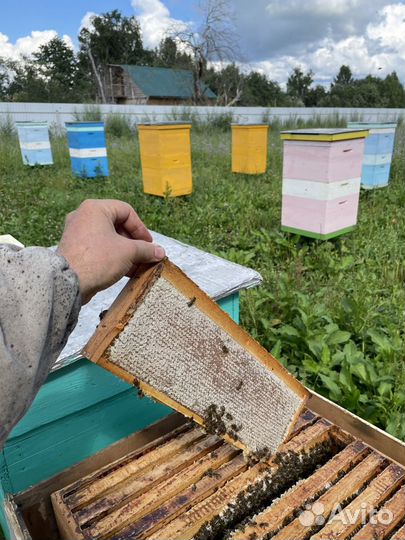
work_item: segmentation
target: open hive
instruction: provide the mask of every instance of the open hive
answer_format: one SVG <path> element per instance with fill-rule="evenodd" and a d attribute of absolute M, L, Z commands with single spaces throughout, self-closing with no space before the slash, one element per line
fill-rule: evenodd
<path fill-rule="evenodd" d="M 405 538 L 405 469 L 327 420 L 307 410 L 298 419 L 289 439 L 267 463 L 247 463 L 240 450 L 188 423 L 52 494 L 52 502 L 62 538 L 77 539 L 193 539 L 199 540 L 225 538 L 232 540 L 267 538 L 282 539 L 342 539 L 369 540 L 375 538 L 397 540 Z"/>

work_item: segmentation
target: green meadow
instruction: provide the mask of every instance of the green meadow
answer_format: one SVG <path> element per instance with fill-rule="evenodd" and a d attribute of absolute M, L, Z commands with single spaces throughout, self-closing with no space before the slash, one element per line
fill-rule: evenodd
<path fill-rule="evenodd" d="M 57 243 L 62 231 L 65 215 L 87 198 L 117 198 L 132 204 L 149 228 L 259 271 L 265 280 L 260 287 L 241 293 L 241 324 L 303 383 L 397 437 L 405 440 L 405 373 L 403 361 L 404 281 L 405 214 L 404 203 L 405 126 L 401 125 L 397 131 L 396 146 L 389 187 L 361 193 L 358 225 L 354 232 L 330 241 L 318 241 L 280 232 L 282 148 L 279 136 L 280 126 L 272 126 L 269 139 L 268 173 L 256 176 L 238 175 L 230 172 L 230 132 L 228 120 L 197 124 L 192 129 L 193 195 L 180 198 L 159 198 L 143 194 L 137 135 L 118 117 L 109 122 L 108 139 L 110 177 L 93 180 L 82 180 L 72 177 L 66 137 L 53 135 L 52 142 L 55 165 L 46 167 L 23 167 L 16 135 L 6 123 L 0 129 L 0 233 L 10 233 L 25 244 L 50 246 Z M 297 121 L 287 127 L 301 127 Z"/>

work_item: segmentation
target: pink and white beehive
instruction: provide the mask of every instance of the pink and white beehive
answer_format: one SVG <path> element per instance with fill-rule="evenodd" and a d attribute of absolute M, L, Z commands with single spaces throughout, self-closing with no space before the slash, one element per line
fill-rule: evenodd
<path fill-rule="evenodd" d="M 368 130 L 360 129 L 303 129 L 281 132 L 281 137 L 284 141 L 281 230 L 319 239 L 328 239 L 351 231 L 356 227 L 365 138 L 368 134 Z"/>

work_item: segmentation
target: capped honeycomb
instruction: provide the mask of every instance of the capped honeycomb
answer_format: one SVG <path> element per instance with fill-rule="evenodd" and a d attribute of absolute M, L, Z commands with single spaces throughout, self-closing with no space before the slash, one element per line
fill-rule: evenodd
<path fill-rule="evenodd" d="M 147 394 L 171 406 L 202 424 L 208 432 L 221 436 L 259 458 L 274 453 L 288 434 L 305 401 L 306 392 L 296 380 L 284 370 L 280 364 L 238 326 L 212 301 L 178 269 L 167 261 L 140 277 L 134 289 L 123 295 L 127 302 L 123 310 L 118 302 L 118 310 L 113 307 L 104 319 L 99 330 L 101 347 L 97 346 L 97 334 L 83 354 L 104 366 L 138 385 Z M 118 326 L 118 332 L 110 331 Z"/>

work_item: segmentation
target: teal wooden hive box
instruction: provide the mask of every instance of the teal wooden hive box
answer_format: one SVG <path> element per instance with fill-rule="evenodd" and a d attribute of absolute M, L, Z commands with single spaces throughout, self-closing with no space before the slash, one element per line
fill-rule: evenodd
<path fill-rule="evenodd" d="M 41 165 L 53 165 L 53 160 L 49 136 L 48 123 L 44 121 L 42 122 L 16 122 L 16 126 L 19 140 L 20 147 L 23 163 L 30 166 Z"/>
<path fill-rule="evenodd" d="M 395 139 L 396 123 L 362 122 L 349 122 L 347 127 L 358 129 L 369 129 L 369 135 L 366 140 L 363 161 L 361 181 L 361 187 L 365 189 L 373 189 L 387 186 L 389 182 L 390 172 Z"/>
<path fill-rule="evenodd" d="M 82 308 L 78 323 L 65 348 L 28 412 L 13 430 L 0 454 L 0 525 L 6 530 L 6 521 L 3 512 L 3 502 L 7 494 L 13 495 L 52 476 L 135 432 L 144 428 L 172 412 L 170 408 L 138 396 L 137 390 L 103 369 L 85 359 L 78 353 L 87 342 L 99 321 L 99 314 L 109 307 L 126 282 L 125 278 L 111 288 L 95 296 L 91 302 Z M 239 290 L 258 285 L 262 277 L 255 271 L 217 257 L 154 232 L 154 240 L 165 248 L 170 259 L 174 262 L 222 307 L 235 321 L 239 323 Z"/>

